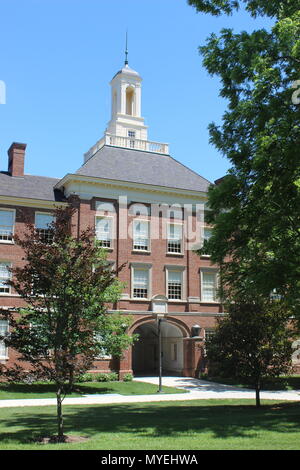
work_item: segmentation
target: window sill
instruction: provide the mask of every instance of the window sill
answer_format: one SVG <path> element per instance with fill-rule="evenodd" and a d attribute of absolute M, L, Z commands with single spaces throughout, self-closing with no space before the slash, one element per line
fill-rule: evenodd
<path fill-rule="evenodd" d="M 0 244 L 6 244 L 13 245 L 16 243 L 12 240 L 10 241 L 8 240 L 0 240 Z"/>
<path fill-rule="evenodd" d="M 184 257 L 184 253 L 178 253 L 170 252 L 166 252 L 166 256 L 173 256 Z"/>
<path fill-rule="evenodd" d="M 151 251 L 149 250 L 142 250 L 132 249 L 132 253 L 135 254 L 145 254 L 150 255 L 151 253 Z"/>
<path fill-rule="evenodd" d="M 188 300 L 182 299 L 168 299 L 168 303 L 186 303 L 187 301 Z"/>

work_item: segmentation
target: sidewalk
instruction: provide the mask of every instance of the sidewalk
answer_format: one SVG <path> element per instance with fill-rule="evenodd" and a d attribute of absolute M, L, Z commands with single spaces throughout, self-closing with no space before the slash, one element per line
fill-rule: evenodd
<path fill-rule="evenodd" d="M 189 392 L 188 393 L 168 394 L 136 395 L 127 396 L 115 394 L 97 394 L 71 398 L 65 398 L 62 404 L 67 405 L 117 404 L 126 403 L 170 401 L 184 401 L 200 399 L 250 399 L 255 400 L 255 391 L 247 389 L 200 380 L 194 378 L 176 377 L 163 377 L 162 382 L 163 386 L 169 386 L 178 388 Z M 26 399 L 0 400 L 0 408 L 8 407 L 41 406 L 45 406 L 56 405 L 56 398 L 45 398 L 43 399 Z M 261 399 L 265 399 L 291 401 L 300 401 L 300 391 L 261 391 Z M 158 385 L 158 377 L 138 377 L 133 380 L 146 382 Z"/>

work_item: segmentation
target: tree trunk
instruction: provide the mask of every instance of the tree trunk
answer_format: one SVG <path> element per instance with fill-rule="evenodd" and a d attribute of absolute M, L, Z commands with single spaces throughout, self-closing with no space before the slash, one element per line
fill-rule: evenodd
<path fill-rule="evenodd" d="M 56 393 L 57 401 L 57 416 L 58 434 L 58 438 L 59 442 L 64 442 L 63 422 L 62 403 L 62 399 L 61 395 L 62 391 L 60 386 L 59 386 Z"/>
<path fill-rule="evenodd" d="M 260 390 L 261 386 L 260 381 L 259 379 L 256 383 L 255 389 L 256 391 L 256 407 L 259 408 L 260 406 Z"/>

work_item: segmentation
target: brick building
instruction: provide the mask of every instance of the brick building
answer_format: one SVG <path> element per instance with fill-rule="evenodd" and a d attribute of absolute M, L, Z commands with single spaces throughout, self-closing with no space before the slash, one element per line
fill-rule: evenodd
<path fill-rule="evenodd" d="M 203 367 L 203 355 L 204 341 L 213 330 L 216 318 L 222 314 L 222 308 L 216 297 L 218 270 L 216 266 L 212 266 L 208 256 L 199 257 L 193 251 L 209 234 L 209 228 L 204 225 L 203 218 L 209 182 L 170 156 L 168 145 L 149 141 L 145 124 L 141 114 L 141 78 L 138 73 L 131 69 L 126 61 L 124 67 L 112 78 L 111 85 L 112 114 L 103 138 L 94 145 L 84 156 L 84 162 L 77 172 L 58 179 L 23 174 L 26 144 L 13 143 L 8 151 L 8 170 L 0 173 L 0 307 L 19 307 L 23 302 L 5 283 L 9 275 L 8 266 L 15 266 L 21 263 L 22 253 L 14 243 L 14 234 L 22 231 L 27 221 L 35 222 L 36 228 L 46 231 L 54 205 L 71 203 L 77 206 L 75 233 L 89 226 L 95 227 L 97 236 L 108 253 L 108 260 L 116 267 L 128 262 L 120 274 L 120 280 L 126 283 L 122 297 L 114 309 L 132 317 L 131 332 L 139 333 L 140 339 L 132 349 L 124 354 L 124 358 L 120 362 L 105 356 L 94 363 L 96 371 L 118 370 L 121 376 L 128 372 L 149 373 L 157 371 L 158 357 L 157 320 L 161 319 L 163 362 L 163 372 L 193 376 Z M 0 361 L 8 363 L 13 360 L 12 354 L 0 341 Z M 0 323 L 1 332 L 6 332 L 9 326 L 3 319 Z"/>

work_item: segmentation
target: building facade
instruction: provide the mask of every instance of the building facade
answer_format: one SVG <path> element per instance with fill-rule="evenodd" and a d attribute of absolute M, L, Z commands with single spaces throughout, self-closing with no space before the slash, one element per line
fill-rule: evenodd
<path fill-rule="evenodd" d="M 13 143 L 8 151 L 8 170 L 0 173 L 0 303 L 2 308 L 22 307 L 22 300 L 5 283 L 9 276 L 8 266 L 17 266 L 22 264 L 22 252 L 14 243 L 14 234 L 24 231 L 26 222 L 34 223 L 37 229 L 46 232 L 54 206 L 71 203 L 78 209 L 75 215 L 73 229 L 75 234 L 90 226 L 95 228 L 97 238 L 107 251 L 109 262 L 116 268 L 126 263 L 119 276 L 126 286 L 120 300 L 111 310 L 133 317 L 130 332 L 139 334 L 139 341 L 118 360 L 105 356 L 95 362 L 94 371 L 118 371 L 121 377 L 130 372 L 136 374 L 157 373 L 158 363 L 158 321 L 161 321 L 163 373 L 196 377 L 205 366 L 205 340 L 213 331 L 217 318 L 224 314 L 216 295 L 218 280 L 218 267 L 211 264 L 209 256 L 199 257 L 194 251 L 210 233 L 204 222 L 204 215 L 210 182 L 171 157 L 167 144 L 149 141 L 147 128 L 141 115 L 141 76 L 126 64 L 111 80 L 111 118 L 102 138 L 85 154 L 83 164 L 76 173 L 57 179 L 24 174 L 25 144 Z M 8 365 L 14 361 L 13 353 L 0 342 L 0 361 Z M 1 334 L 9 330 L 9 325 L 2 319 L 0 325 Z"/>

